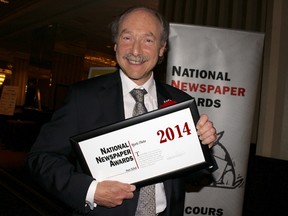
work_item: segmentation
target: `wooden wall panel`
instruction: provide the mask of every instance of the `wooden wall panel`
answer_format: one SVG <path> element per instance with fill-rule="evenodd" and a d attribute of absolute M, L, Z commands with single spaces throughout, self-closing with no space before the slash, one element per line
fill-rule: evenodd
<path fill-rule="evenodd" d="M 13 64 L 13 70 L 12 75 L 10 81 L 10 85 L 17 86 L 19 87 L 19 90 L 16 103 L 16 106 L 20 106 L 24 105 L 25 99 L 25 91 L 27 80 L 27 76 L 28 72 L 29 64 L 28 60 L 19 58 L 15 58 Z"/>
<path fill-rule="evenodd" d="M 265 24 L 267 4 L 267 0 L 160 0 L 159 5 L 159 11 L 165 16 L 167 20 L 171 22 L 188 24 L 208 26 L 216 27 L 229 28 L 241 30 L 247 30 L 252 31 L 265 32 Z"/>
<path fill-rule="evenodd" d="M 84 76 L 84 72 L 83 70 L 84 66 L 83 62 L 83 58 L 79 56 L 76 56 L 59 53 L 55 53 L 54 55 L 54 59 L 52 68 L 53 84 L 58 84 L 69 85 L 77 81 L 82 80 Z"/>

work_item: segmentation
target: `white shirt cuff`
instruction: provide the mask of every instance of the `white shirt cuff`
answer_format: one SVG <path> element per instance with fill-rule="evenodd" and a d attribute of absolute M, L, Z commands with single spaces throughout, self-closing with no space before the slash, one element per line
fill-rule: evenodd
<path fill-rule="evenodd" d="M 92 211 L 97 205 L 98 204 L 94 203 L 94 195 L 96 191 L 98 183 L 95 179 L 94 181 L 92 181 L 88 189 L 86 196 L 86 205 L 88 205 L 89 206 Z"/>

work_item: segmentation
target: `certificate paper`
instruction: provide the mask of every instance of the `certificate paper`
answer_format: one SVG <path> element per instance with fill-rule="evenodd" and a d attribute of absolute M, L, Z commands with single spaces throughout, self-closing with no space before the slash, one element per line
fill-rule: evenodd
<path fill-rule="evenodd" d="M 115 180 L 127 183 L 142 185 L 163 180 L 163 179 L 176 176 L 181 173 L 211 167 L 212 165 L 210 158 L 209 151 L 206 146 L 201 145 L 196 132 L 195 123 L 200 118 L 194 100 L 190 100 L 185 102 L 161 109 L 157 110 L 105 127 L 72 137 L 71 141 L 81 159 L 82 165 L 86 172 L 93 176 L 97 181 L 110 180 Z"/>

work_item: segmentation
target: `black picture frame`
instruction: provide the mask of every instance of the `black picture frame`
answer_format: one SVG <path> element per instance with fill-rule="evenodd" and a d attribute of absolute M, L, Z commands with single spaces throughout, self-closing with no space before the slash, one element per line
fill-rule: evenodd
<path fill-rule="evenodd" d="M 114 124 L 99 128 L 71 137 L 70 141 L 75 150 L 76 154 L 78 157 L 80 164 L 83 169 L 87 174 L 93 176 L 97 180 L 103 181 L 107 179 L 98 179 L 93 174 L 92 170 L 95 171 L 95 167 L 87 162 L 89 158 L 90 162 L 91 160 L 91 152 L 104 146 L 102 144 L 101 142 L 101 146 L 93 141 L 95 139 L 104 135 L 105 136 L 112 134 L 116 131 L 123 130 L 131 130 L 131 127 L 139 126 L 139 125 L 147 123 L 149 121 L 157 121 L 158 118 L 170 119 L 170 115 L 177 115 L 184 110 L 190 114 L 187 114 L 192 116 L 194 129 L 196 130 L 195 126 L 199 119 L 199 113 L 194 99 L 192 99 L 187 101 L 169 106 L 164 108 L 152 111 L 136 117 L 130 118 L 120 122 Z M 212 156 L 210 151 L 207 145 L 203 145 L 197 135 L 197 140 L 201 149 L 200 154 L 203 154 L 203 161 L 195 164 L 192 163 L 184 167 L 174 168 L 166 172 L 155 175 L 155 172 L 152 177 L 152 175 L 146 174 L 142 177 L 136 181 L 128 182 L 127 183 L 135 184 L 137 186 L 143 186 L 148 185 L 154 183 L 161 182 L 167 179 L 172 178 L 178 177 L 204 169 L 213 169 L 214 164 Z M 91 151 L 85 152 L 82 148 L 88 146 L 85 146 L 87 141 L 93 143 Z M 127 179 L 129 178 L 130 172 L 124 174 L 127 175 Z M 115 137 L 112 136 L 111 139 L 115 142 Z M 114 179 L 108 179 L 111 180 L 118 180 L 117 177 Z M 158 168 L 160 172 L 160 170 L 162 166 Z M 132 148 L 131 152 L 134 154 Z M 191 158 L 193 153 L 191 151 Z M 92 161 L 95 159 L 93 157 Z M 175 147 L 178 149 L 179 147 Z M 96 167 L 99 165 L 95 165 Z"/>

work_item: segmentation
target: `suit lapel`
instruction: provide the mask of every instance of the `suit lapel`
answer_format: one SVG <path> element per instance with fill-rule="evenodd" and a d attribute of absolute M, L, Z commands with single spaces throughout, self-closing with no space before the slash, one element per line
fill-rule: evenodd
<path fill-rule="evenodd" d="M 164 85 L 158 82 L 156 82 L 157 98 L 158 103 L 158 107 L 159 109 L 160 105 L 164 104 L 166 100 L 167 101 L 169 98 L 171 101 L 172 97 L 170 93 L 169 95 L 169 92 L 165 89 Z"/>
<path fill-rule="evenodd" d="M 101 106 L 106 110 L 102 110 L 105 116 L 106 117 L 102 119 L 109 119 L 110 123 L 112 121 L 116 122 L 121 121 L 125 119 L 124 108 L 123 95 L 121 81 L 120 77 L 119 72 L 116 72 L 110 75 L 102 84 L 101 89 L 99 93 L 99 97 L 101 100 Z"/>

